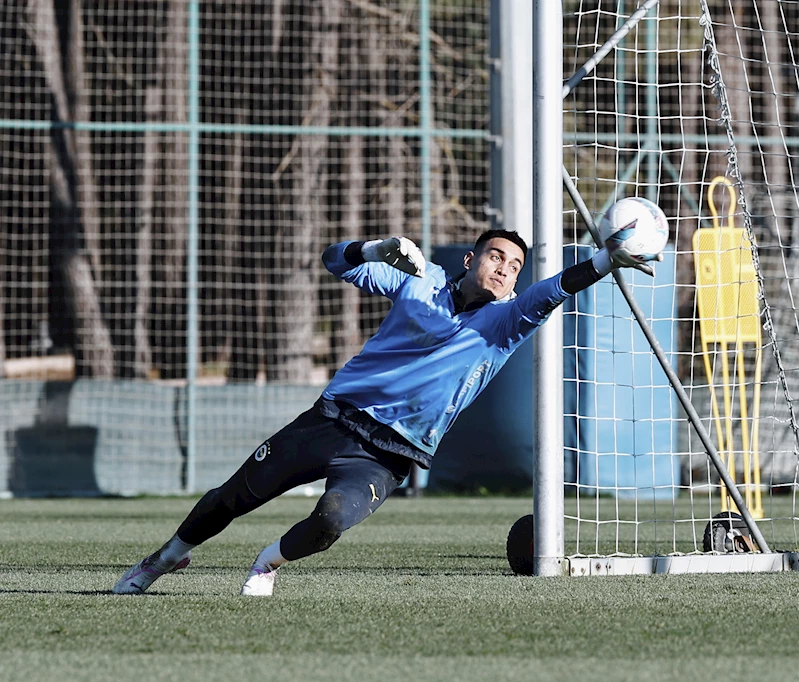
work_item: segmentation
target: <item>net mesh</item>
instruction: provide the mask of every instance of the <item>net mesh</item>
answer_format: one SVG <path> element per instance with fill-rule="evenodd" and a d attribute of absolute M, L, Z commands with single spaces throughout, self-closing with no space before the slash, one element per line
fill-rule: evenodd
<path fill-rule="evenodd" d="M 797 78 L 794 48 L 799 27 L 799 2 L 710 0 L 698 2 L 662 0 L 567 98 L 565 105 L 565 157 L 568 168 L 589 206 L 599 215 L 622 196 L 644 196 L 658 203 L 670 218 L 673 239 L 655 280 L 632 276 L 632 288 L 725 463 L 734 471 L 739 489 L 773 549 L 797 547 L 797 448 L 795 415 L 797 318 L 793 292 L 797 257 L 793 240 L 798 206 L 794 183 Z M 597 369 L 575 364 L 573 383 L 588 407 L 572 412 L 577 432 L 574 444 L 573 498 L 567 498 L 567 554 L 664 554 L 702 551 L 706 525 L 714 515 L 730 507 L 705 449 L 674 398 L 665 377 L 636 328 L 624 323 L 624 303 L 611 283 L 601 283 L 576 312 L 576 326 L 588 327 Z M 565 2 L 565 69 L 575 71 L 623 24 L 637 6 L 620 1 Z M 585 243 L 584 228 L 575 212 L 566 212 L 567 241 Z M 571 351 L 575 357 L 586 351 L 577 336 Z M 733 330 L 730 339 L 717 332 L 724 326 Z M 717 316 L 709 325 L 707 309 Z"/>

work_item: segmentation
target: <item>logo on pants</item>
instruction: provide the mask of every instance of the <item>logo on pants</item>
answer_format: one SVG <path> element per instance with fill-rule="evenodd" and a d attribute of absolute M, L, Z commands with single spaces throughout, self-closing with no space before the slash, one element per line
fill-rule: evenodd
<path fill-rule="evenodd" d="M 272 448 L 268 440 L 267 442 L 260 446 L 258 450 L 254 454 L 254 459 L 259 462 L 263 461 L 270 453 L 271 449 Z"/>

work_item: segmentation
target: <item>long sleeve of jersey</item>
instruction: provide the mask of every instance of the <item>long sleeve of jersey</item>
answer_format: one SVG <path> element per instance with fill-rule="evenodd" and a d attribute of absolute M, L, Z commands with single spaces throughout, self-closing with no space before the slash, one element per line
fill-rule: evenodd
<path fill-rule="evenodd" d="M 382 295 L 394 301 L 395 295 L 411 275 L 402 272 L 384 263 L 378 262 L 363 262 L 358 265 L 354 266 L 348 262 L 345 256 L 346 248 L 354 242 L 344 242 L 329 246 L 323 254 L 322 259 L 325 266 L 330 273 L 370 293 Z"/>
<path fill-rule="evenodd" d="M 353 265 L 344 257 L 347 242 L 328 247 L 323 256 L 324 264 L 332 274 L 369 292 L 386 296 L 393 301 L 393 306 L 376 333 L 364 346 L 363 351 L 337 372 L 323 393 L 325 398 L 344 401 L 390 427 L 431 457 L 443 436 L 463 409 L 469 405 L 503 366 L 512 352 L 542 324 L 553 310 L 570 295 L 561 288 L 560 275 L 537 282 L 513 300 L 489 302 L 480 307 L 456 314 L 452 294 L 454 286 L 440 266 L 430 263 L 424 278 L 409 276 L 383 263 L 364 263 Z"/>

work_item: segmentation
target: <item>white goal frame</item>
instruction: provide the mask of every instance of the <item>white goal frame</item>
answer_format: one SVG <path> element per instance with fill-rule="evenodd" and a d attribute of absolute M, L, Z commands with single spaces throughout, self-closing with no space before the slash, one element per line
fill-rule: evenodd
<path fill-rule="evenodd" d="M 534 513 L 533 574 L 541 576 L 567 575 L 572 576 L 691 573 L 768 572 L 799 570 L 799 552 L 773 552 L 760 530 L 691 401 L 628 287 L 622 271 L 612 273 L 615 280 L 727 491 L 737 507 L 757 546 L 754 553 L 724 554 L 719 553 L 654 556 L 566 557 L 565 552 L 563 394 L 562 319 L 556 316 L 536 334 L 534 346 L 534 395 L 546 395 L 548 400 L 537 400 L 534 416 Z M 534 278 L 539 279 L 553 275 L 562 268 L 563 209 L 561 188 L 553 186 L 561 180 L 595 243 L 602 244 L 590 212 L 562 161 L 563 137 L 563 100 L 660 0 L 645 0 L 627 22 L 563 85 L 563 15 L 561 2 L 535 0 L 533 7 L 533 251 L 535 255 Z"/>

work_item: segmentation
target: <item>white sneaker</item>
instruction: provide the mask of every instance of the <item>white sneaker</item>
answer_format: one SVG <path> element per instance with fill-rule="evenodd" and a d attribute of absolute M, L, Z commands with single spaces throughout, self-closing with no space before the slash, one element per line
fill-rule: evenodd
<path fill-rule="evenodd" d="M 273 592 L 276 575 L 278 569 L 273 569 L 268 565 L 264 570 L 255 566 L 252 567 L 244 584 L 241 589 L 241 595 L 250 596 L 271 596 Z"/>
<path fill-rule="evenodd" d="M 112 589 L 112 593 L 119 594 L 142 594 L 153 582 L 164 574 L 183 569 L 187 567 L 191 560 L 191 551 L 171 569 L 163 570 L 156 566 L 158 555 L 157 551 L 130 568 L 119 580 Z"/>

